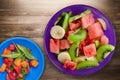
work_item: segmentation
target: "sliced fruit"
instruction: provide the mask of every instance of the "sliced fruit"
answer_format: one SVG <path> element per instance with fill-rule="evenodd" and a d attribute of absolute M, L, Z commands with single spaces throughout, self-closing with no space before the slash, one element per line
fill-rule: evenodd
<path fill-rule="evenodd" d="M 21 61 L 23 60 L 19 58 L 14 60 L 14 65 L 19 66 L 21 66 Z"/>
<path fill-rule="evenodd" d="M 85 28 L 86 28 L 94 23 L 95 21 L 92 13 L 88 14 L 85 16 L 81 18 L 82 27 Z"/>
<path fill-rule="evenodd" d="M 98 48 L 97 53 L 97 60 L 100 62 L 102 62 L 104 58 L 104 55 L 108 52 L 110 52 L 114 50 L 116 48 L 112 45 L 108 44 L 104 45 L 103 45 Z"/>
<path fill-rule="evenodd" d="M 64 63 L 64 68 L 69 68 L 71 70 L 75 70 L 77 65 L 77 63 L 75 62 L 71 62 L 73 61 L 66 60 Z"/>
<path fill-rule="evenodd" d="M 6 64 L 3 63 L 1 67 L 0 68 L 0 72 L 4 72 L 6 69 Z"/>
<path fill-rule="evenodd" d="M 94 43 L 90 44 L 86 46 L 83 47 L 84 55 L 87 57 L 95 56 L 96 54 L 96 48 Z"/>
<path fill-rule="evenodd" d="M 31 60 L 30 62 L 30 66 L 33 67 L 37 67 L 38 65 L 38 61 L 36 60 Z"/>
<path fill-rule="evenodd" d="M 88 27 L 88 34 L 90 38 L 91 39 L 95 39 L 100 37 L 104 34 L 102 28 L 101 29 L 101 24 L 98 22 L 97 22 L 92 25 Z"/>
<path fill-rule="evenodd" d="M 70 30 L 74 31 L 80 27 L 80 23 L 72 22 L 69 23 Z"/>
<path fill-rule="evenodd" d="M 110 52 L 108 52 L 104 54 L 104 60 L 108 55 L 109 57 Z"/>
<path fill-rule="evenodd" d="M 5 48 L 2 54 L 11 54 L 12 53 L 11 50 L 10 50 L 6 48 Z"/>
<path fill-rule="evenodd" d="M 95 42 L 94 42 L 97 49 L 100 45 L 100 41 L 99 40 L 95 40 Z"/>
<path fill-rule="evenodd" d="M 62 39 L 63 38 L 65 34 L 65 30 L 60 26 L 53 26 L 51 29 L 50 33 L 53 38 L 58 39 Z"/>
<path fill-rule="evenodd" d="M 60 49 L 66 49 L 70 48 L 70 44 L 68 40 L 67 39 L 64 39 L 60 40 Z"/>
<path fill-rule="evenodd" d="M 69 54 L 71 58 L 71 61 L 72 59 L 75 63 L 77 61 L 76 56 L 76 49 L 78 48 L 79 44 L 80 43 L 73 43 L 70 48 L 69 50 Z"/>
<path fill-rule="evenodd" d="M 69 13 L 65 13 L 65 15 L 62 25 L 63 28 L 66 32 L 68 29 L 68 27 L 69 19 L 72 14 L 71 10 Z"/>
<path fill-rule="evenodd" d="M 94 61 L 92 61 L 88 60 L 90 61 L 85 61 L 81 62 L 77 65 L 77 69 L 82 69 L 87 68 L 94 67 L 99 65 L 98 62 Z"/>
<path fill-rule="evenodd" d="M 100 44 L 102 45 L 109 44 L 109 40 L 107 36 L 106 35 L 102 35 L 100 39 Z"/>
<path fill-rule="evenodd" d="M 86 16 L 86 15 L 91 13 L 91 10 L 86 10 L 78 15 L 70 17 L 69 22 L 71 22 L 81 18 L 82 17 Z"/>
<path fill-rule="evenodd" d="M 87 30 L 83 29 L 77 29 L 75 32 L 68 37 L 68 40 L 75 42 L 78 42 L 83 40 L 86 39 L 87 34 Z"/>
<path fill-rule="evenodd" d="M 59 40 L 57 39 L 50 39 L 50 52 L 57 54 L 59 54 L 59 48 L 60 50 L 59 45 Z"/>
<path fill-rule="evenodd" d="M 101 18 L 96 19 L 100 22 L 103 28 L 103 30 L 107 30 L 107 27 L 105 21 Z"/>
<path fill-rule="evenodd" d="M 29 65 L 27 60 L 25 60 L 21 62 L 22 67 L 24 67 L 25 68 L 29 66 Z"/>
<path fill-rule="evenodd" d="M 79 49 L 80 53 L 81 53 L 85 52 L 83 50 L 83 48 L 86 44 L 86 42 L 85 41 L 81 41 L 79 45 Z"/>
<path fill-rule="evenodd" d="M 77 62 L 79 62 L 86 61 L 86 57 L 84 56 L 80 56 L 78 57 L 77 58 Z"/>
<path fill-rule="evenodd" d="M 7 68 L 11 68 L 10 67 L 13 63 L 13 59 L 9 58 L 4 58 L 4 63 L 5 63 Z"/>
<path fill-rule="evenodd" d="M 21 70 L 21 66 L 14 66 L 14 68 L 18 75 L 19 73 L 20 75 Z"/>
<path fill-rule="evenodd" d="M 71 61 L 71 59 L 69 54 L 66 50 L 65 52 L 61 52 L 58 56 L 58 61 L 61 61 L 59 62 L 63 63 L 67 60 Z"/>
<path fill-rule="evenodd" d="M 8 48 L 8 49 L 12 51 L 16 49 L 15 45 L 14 44 L 10 44 Z"/>
<path fill-rule="evenodd" d="M 90 61 L 88 60 L 93 61 L 94 61 L 98 62 L 95 56 L 91 56 L 93 57 L 86 57 L 86 60 Z"/>
<path fill-rule="evenodd" d="M 9 76 L 11 80 L 16 80 L 17 76 L 17 73 L 14 71 L 12 71 L 8 73 L 8 77 Z"/>

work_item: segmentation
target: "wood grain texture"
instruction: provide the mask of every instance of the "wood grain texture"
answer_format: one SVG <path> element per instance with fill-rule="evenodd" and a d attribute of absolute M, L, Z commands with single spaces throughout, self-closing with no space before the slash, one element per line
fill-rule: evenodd
<path fill-rule="evenodd" d="M 35 41 L 41 47 L 45 57 L 45 69 L 43 74 L 40 80 L 120 80 L 120 0 L 0 0 L 0 42 L 1 42 L 11 37 L 18 36 L 23 36 L 31 39 Z M 50 18 L 59 10 L 65 7 L 66 6 L 72 5 L 74 4 L 86 4 L 95 7 L 100 10 L 110 19 L 113 24 L 116 34 L 116 39 L 117 37 L 116 44 L 116 49 L 114 54 L 112 58 L 108 64 L 100 71 L 97 72 L 97 73 L 84 77 L 78 77 L 69 75 L 64 73 L 59 70 L 51 63 L 46 54 L 44 49 L 44 45 L 43 41 L 44 33 L 45 28 Z"/>

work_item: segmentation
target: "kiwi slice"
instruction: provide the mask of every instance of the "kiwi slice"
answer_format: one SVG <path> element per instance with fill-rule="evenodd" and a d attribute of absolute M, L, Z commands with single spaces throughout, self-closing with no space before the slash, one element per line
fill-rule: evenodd
<path fill-rule="evenodd" d="M 81 62 L 78 64 L 76 69 L 81 69 L 93 67 L 100 65 L 97 63 L 99 62 L 93 61 L 87 60 L 89 61 L 85 61 Z"/>
<path fill-rule="evenodd" d="M 114 50 L 116 48 L 112 45 L 108 44 L 104 45 L 103 45 L 98 48 L 97 53 L 97 57 L 96 55 L 98 62 L 102 62 L 104 58 L 104 55 L 108 52 L 110 52 Z"/>

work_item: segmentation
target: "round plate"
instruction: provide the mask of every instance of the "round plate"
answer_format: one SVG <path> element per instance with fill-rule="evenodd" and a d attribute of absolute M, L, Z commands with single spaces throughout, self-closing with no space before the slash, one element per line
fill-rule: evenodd
<path fill-rule="evenodd" d="M 36 43 L 29 39 L 21 37 L 13 37 L 15 38 L 10 38 L 6 40 L 0 44 L 0 55 L 2 53 L 4 49 L 8 47 L 10 44 L 14 42 L 16 44 L 20 44 L 30 49 L 31 50 L 33 55 L 38 59 L 39 65 L 35 68 L 30 68 L 30 73 L 26 75 L 25 80 L 39 80 L 39 79 L 41 76 L 43 72 L 44 68 L 44 57 L 42 52 L 38 45 Z M 6 76 L 7 72 L 1 73 L 0 71 L 0 80 L 6 80 Z M 0 58 L 0 66 L 1 66 L 3 62 L 3 58 Z"/>
<path fill-rule="evenodd" d="M 98 67 L 89 68 L 89 69 L 74 70 L 74 71 L 67 69 L 63 68 L 63 64 L 62 64 L 57 60 L 57 56 L 54 54 L 50 52 L 49 43 L 49 39 L 51 38 L 50 33 L 50 31 L 55 22 L 62 12 L 67 12 L 72 11 L 73 15 L 75 15 L 79 14 L 84 11 L 88 9 L 90 9 L 94 15 L 95 18 L 101 18 L 105 21 L 107 26 L 107 30 L 105 32 L 106 36 L 109 38 L 110 42 L 110 44 L 114 45 L 114 47 L 116 43 L 116 39 L 114 30 L 112 25 L 110 21 L 102 12 L 97 9 L 90 6 L 84 5 L 74 5 L 66 7 L 59 11 L 52 17 L 48 23 L 46 28 L 45 30 L 44 39 L 45 49 L 48 56 L 51 61 L 57 68 L 66 73 L 69 74 L 77 76 L 83 76 L 95 73 L 97 71 L 98 71 L 104 67 L 108 62 L 111 58 L 114 52 L 113 50 L 110 55 L 105 59 L 104 59 L 103 63 L 102 61 Z"/>

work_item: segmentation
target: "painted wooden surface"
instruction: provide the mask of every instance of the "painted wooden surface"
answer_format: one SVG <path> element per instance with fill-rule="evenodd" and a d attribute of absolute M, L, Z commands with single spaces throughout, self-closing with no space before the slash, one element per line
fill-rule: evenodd
<path fill-rule="evenodd" d="M 40 47 L 41 47 L 45 57 L 45 69 L 43 74 L 40 80 L 120 80 L 120 0 L 0 0 L 0 42 L 1 42 L 8 38 L 16 36 L 23 36 L 31 39 L 38 43 Z M 79 77 L 68 75 L 64 73 L 59 70 L 51 63 L 46 54 L 44 48 L 43 40 L 44 32 L 46 26 L 50 18 L 59 10 L 65 7 L 74 4 L 83 4 L 90 5 L 97 8 L 102 11 L 105 14 L 105 16 L 106 14 L 113 24 L 116 34 L 117 39 L 116 43 L 117 42 L 115 53 L 109 63 L 100 71 L 94 74 L 84 77 Z"/>

